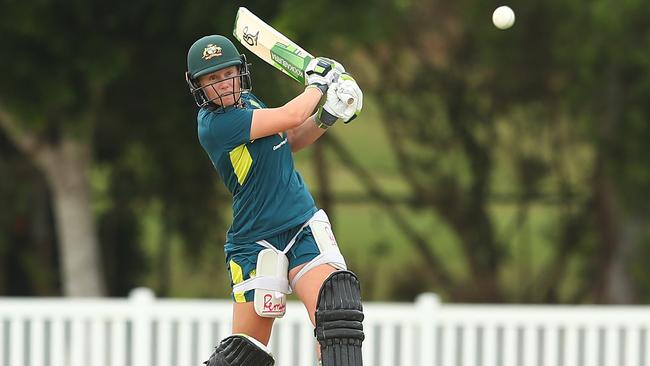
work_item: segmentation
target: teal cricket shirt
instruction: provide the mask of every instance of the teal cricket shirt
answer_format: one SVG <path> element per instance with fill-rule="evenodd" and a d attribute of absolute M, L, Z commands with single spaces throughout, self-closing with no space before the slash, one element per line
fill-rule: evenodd
<path fill-rule="evenodd" d="M 250 243 L 278 234 L 305 222 L 316 212 L 315 202 L 301 176 L 295 169 L 291 150 L 285 134 L 277 134 L 250 141 L 250 133 L 253 110 L 266 107 L 251 93 L 242 95 L 244 108 L 228 107 L 224 113 L 217 113 L 206 108 L 201 108 L 198 113 L 198 134 L 199 140 L 224 184 L 233 196 L 233 222 L 227 234 L 227 243 Z"/>

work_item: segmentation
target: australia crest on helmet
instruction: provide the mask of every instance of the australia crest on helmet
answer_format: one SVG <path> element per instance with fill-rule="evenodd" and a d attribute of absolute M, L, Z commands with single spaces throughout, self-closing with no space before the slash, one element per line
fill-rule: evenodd
<path fill-rule="evenodd" d="M 202 58 L 205 60 L 208 60 L 214 57 L 217 57 L 223 55 L 222 48 L 216 45 L 212 44 L 208 44 L 204 49 Z"/>

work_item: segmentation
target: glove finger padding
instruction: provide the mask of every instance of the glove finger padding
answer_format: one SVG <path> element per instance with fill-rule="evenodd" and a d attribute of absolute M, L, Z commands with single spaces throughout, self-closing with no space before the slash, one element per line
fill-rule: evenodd
<path fill-rule="evenodd" d="M 345 123 L 348 123 L 358 116 L 361 112 L 363 105 L 363 93 L 362 91 L 354 79 L 348 74 L 342 74 L 339 79 L 338 87 L 336 89 L 338 99 L 345 102 L 347 106 L 347 108 L 341 117 Z M 352 103 L 348 104 L 346 103 L 352 99 Z"/>
<path fill-rule="evenodd" d="M 357 83 L 349 74 L 341 74 L 337 81 L 331 84 L 327 92 L 327 98 L 319 114 L 319 119 L 321 123 L 329 127 L 335 123 L 338 118 L 343 119 L 345 123 L 350 122 L 360 114 L 363 103 L 363 94 Z"/>
<path fill-rule="evenodd" d="M 325 102 L 319 109 L 316 115 L 316 119 L 320 128 L 326 129 L 332 126 L 341 116 L 339 112 L 340 108 L 338 105 L 338 97 L 336 91 L 338 89 L 338 85 L 336 82 L 331 84 L 326 93 L 326 98 Z"/>
<path fill-rule="evenodd" d="M 356 111 L 356 102 L 353 102 L 350 106 L 347 101 L 353 96 L 348 92 L 343 91 L 339 92 L 341 87 L 339 82 L 335 82 L 329 87 L 327 94 L 327 98 L 323 107 L 323 109 L 332 115 L 347 121 L 353 116 Z M 341 99 L 342 95 L 344 99 Z"/>

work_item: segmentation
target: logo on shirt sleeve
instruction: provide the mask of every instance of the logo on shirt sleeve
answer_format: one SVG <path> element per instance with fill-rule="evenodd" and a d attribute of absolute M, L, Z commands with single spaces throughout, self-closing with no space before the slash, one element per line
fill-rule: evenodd
<path fill-rule="evenodd" d="M 273 146 L 273 151 L 275 151 L 282 147 L 283 145 L 287 143 L 288 139 L 285 137 L 281 142 L 276 145 Z"/>

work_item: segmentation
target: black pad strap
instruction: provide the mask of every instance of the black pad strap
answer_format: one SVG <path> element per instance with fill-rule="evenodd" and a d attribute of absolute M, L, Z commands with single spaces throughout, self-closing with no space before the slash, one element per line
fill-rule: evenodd
<path fill-rule="evenodd" d="M 361 301 L 361 295 L 359 281 L 354 273 L 347 271 L 338 271 L 333 273 L 325 280 L 319 294 L 317 305 L 315 335 L 321 347 L 322 366 L 362 366 L 361 344 L 364 339 L 363 327 L 362 323 L 364 316 Z"/>
<path fill-rule="evenodd" d="M 240 335 L 233 335 L 222 340 L 208 360 L 203 363 L 208 366 L 274 366 L 274 360 L 272 356 L 264 350 L 259 347 L 247 337 Z"/>

